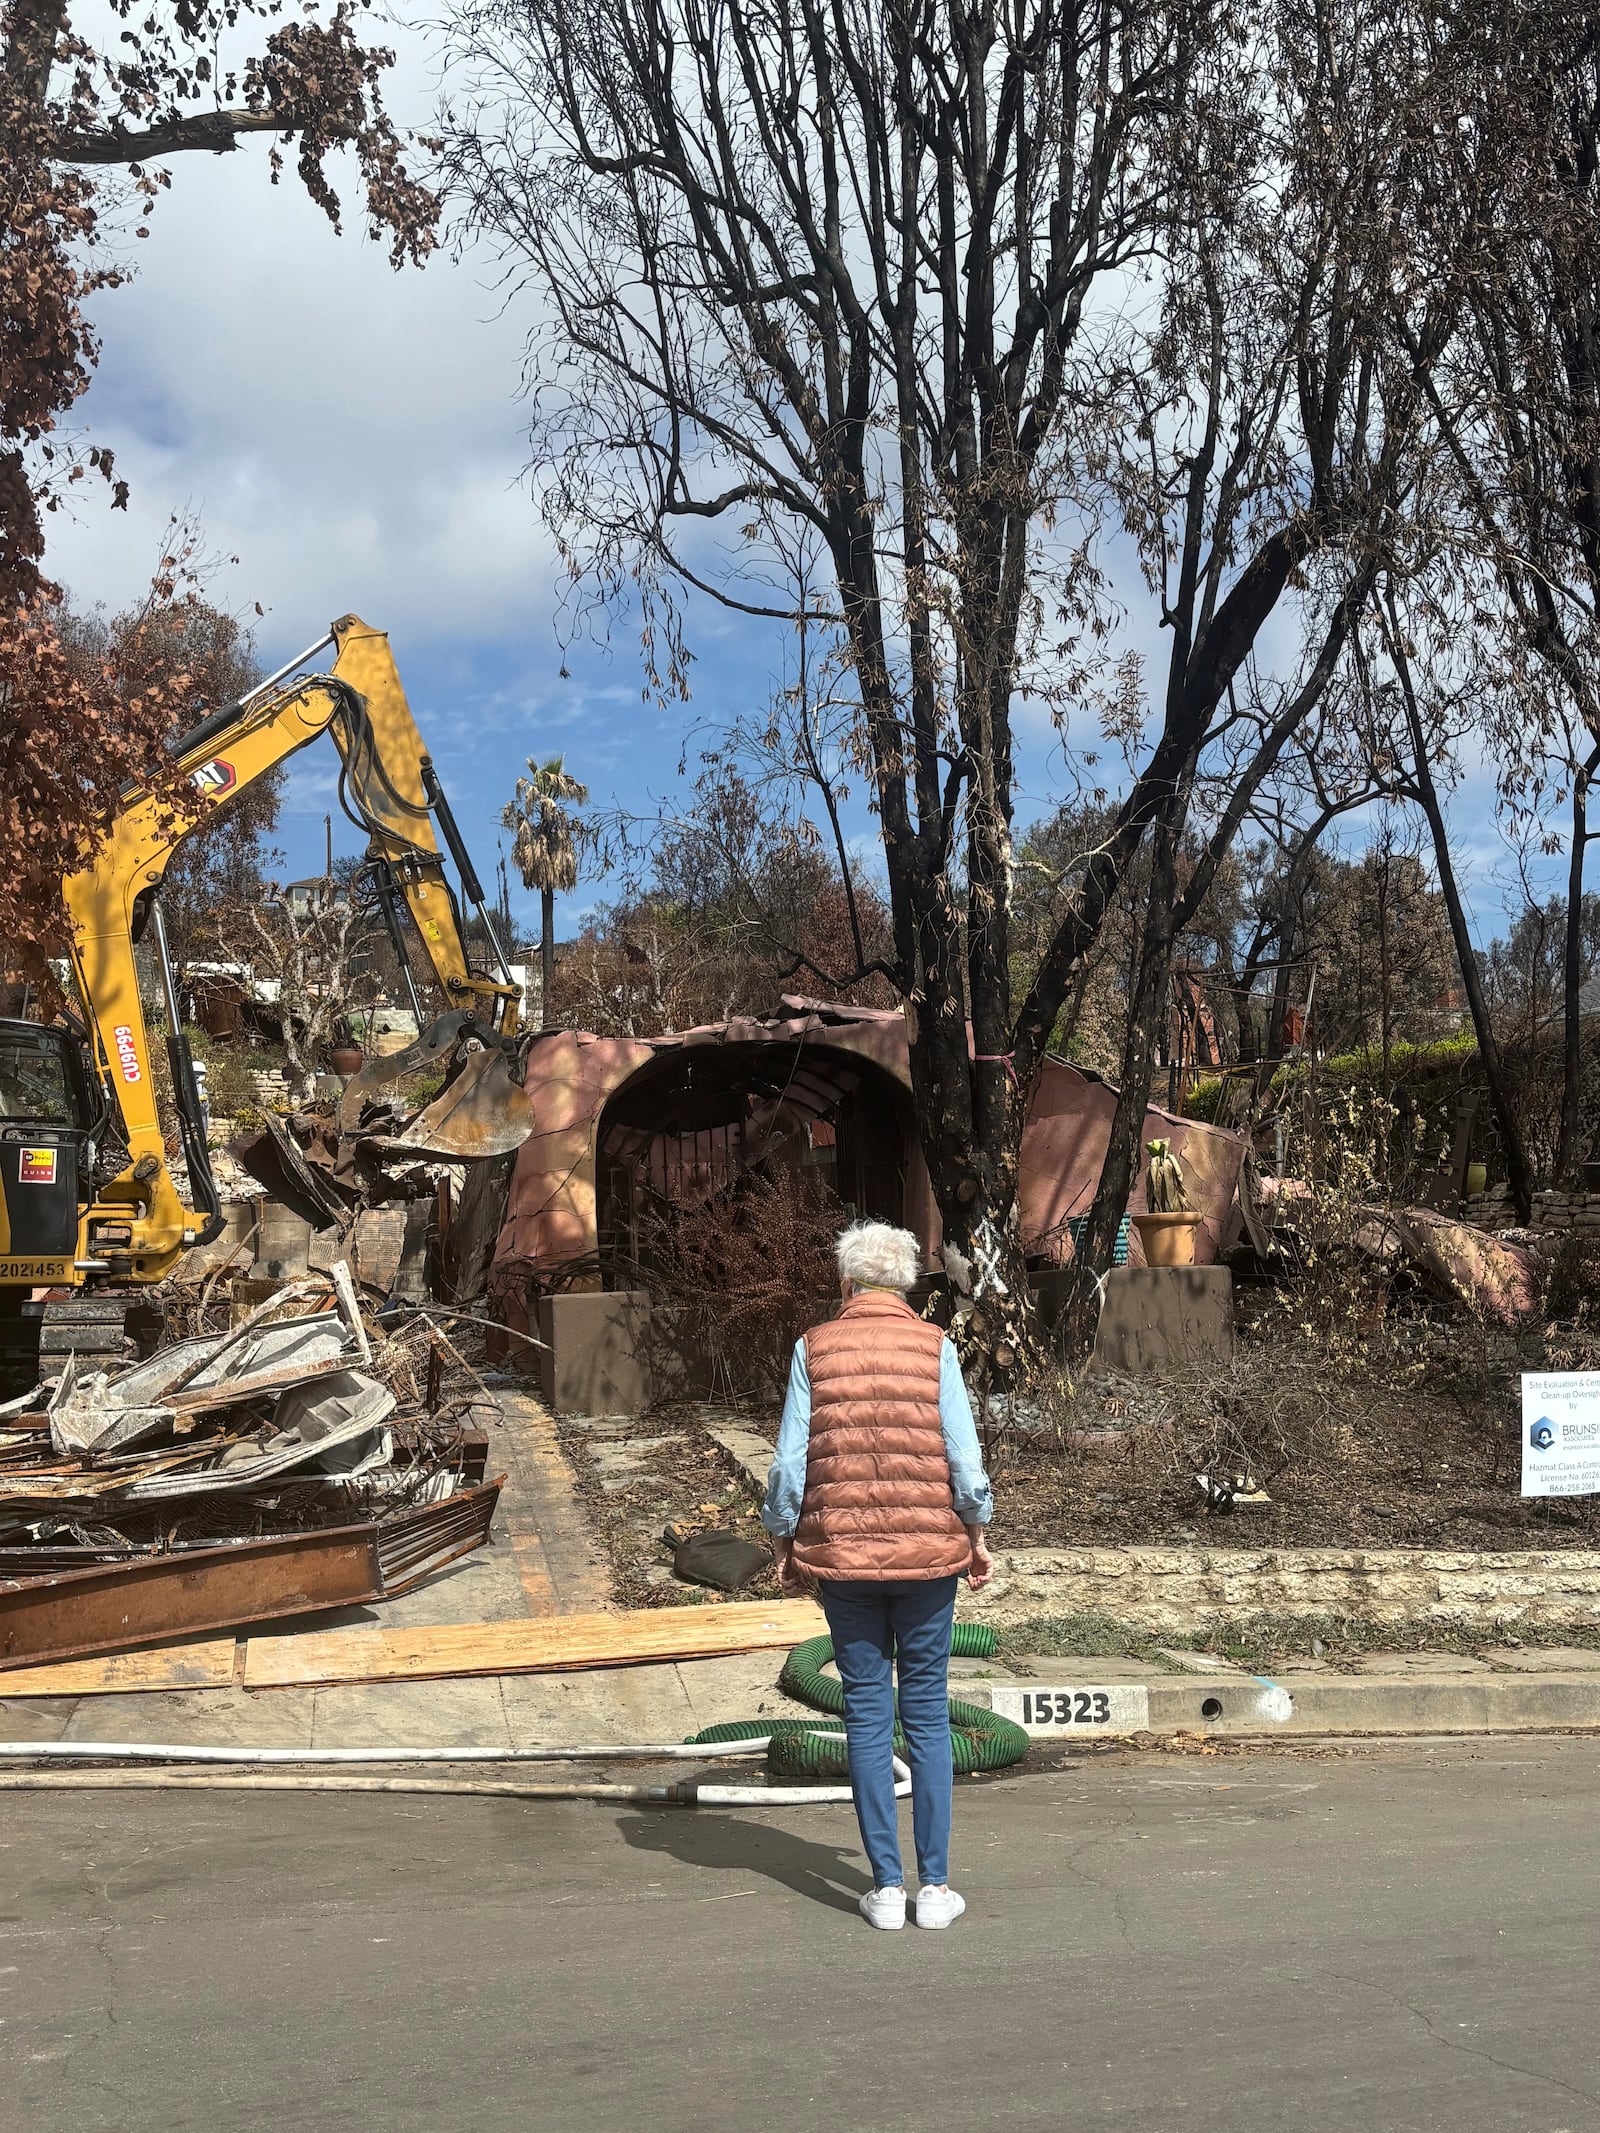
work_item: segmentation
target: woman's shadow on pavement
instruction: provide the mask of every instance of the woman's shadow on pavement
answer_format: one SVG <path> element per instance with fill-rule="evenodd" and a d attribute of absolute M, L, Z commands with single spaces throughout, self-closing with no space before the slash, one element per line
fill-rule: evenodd
<path fill-rule="evenodd" d="M 810 1841 L 779 1827 L 726 1813 L 670 1809 L 654 1813 L 625 1814 L 616 1823 L 624 1841 L 638 1850 L 668 1855 L 692 1867 L 763 1875 L 826 1907 L 854 1914 L 859 1896 L 873 1885 L 853 1848 Z"/>

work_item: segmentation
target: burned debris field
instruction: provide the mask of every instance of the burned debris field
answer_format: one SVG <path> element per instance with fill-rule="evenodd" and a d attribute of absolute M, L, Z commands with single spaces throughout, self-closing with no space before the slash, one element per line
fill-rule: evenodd
<path fill-rule="evenodd" d="M 200 1331 L 170 1341 L 148 1360 L 97 1370 L 72 1353 L 56 1377 L 0 1410 L 0 1668 L 95 1654 L 324 1609 L 380 1603 L 405 1593 L 488 1539 L 501 1484 L 484 1475 L 493 1402 L 458 1348 L 422 1317 L 391 1333 L 379 1328 L 340 1261 L 329 1274 L 282 1285 L 228 1326 L 228 1302 L 188 1308 Z"/>
<path fill-rule="evenodd" d="M 1349 1549 L 1592 1549 L 1600 1544 L 1600 1520 L 1591 1501 L 1524 1500 L 1517 1495 L 1517 1438 L 1505 1415 L 1515 1396 L 1518 1361 L 1513 1351 L 1503 1358 L 1504 1385 L 1462 1394 L 1432 1386 L 1332 1379 L 1324 1359 L 1302 1346 L 1242 1342 L 1231 1369 L 1179 1374 L 1159 1387 L 1126 1383 L 1082 1386 L 1050 1431 L 998 1431 L 992 1453 L 998 1542 L 1015 1547 L 1129 1545 Z M 1224 1468 L 1258 1485 L 1218 1502 L 1196 1476 Z M 1254 1464 L 1208 1458 L 1218 1447 L 1259 1446 Z M 1228 1414 L 1251 1416 L 1248 1430 L 1230 1429 Z"/>
<path fill-rule="evenodd" d="M 1518 1380 L 1522 1371 L 1600 1366 L 1593 1257 L 1566 1249 L 1545 1268 L 1545 1299 L 1555 1313 L 1513 1330 L 1487 1322 L 1464 1303 L 1352 1279 L 1331 1319 L 1326 1294 L 1240 1285 L 1232 1358 L 1192 1361 L 1144 1378 L 1041 1364 L 1014 1397 L 995 1396 L 979 1416 L 997 1504 L 993 1538 L 999 1548 L 1203 1547 L 1224 1550 L 1591 1550 L 1600 1544 L 1600 1517 L 1592 1500 L 1523 1499 L 1519 1486 Z M 771 1445 L 782 1397 L 767 1389 L 730 1404 L 666 1403 L 636 1416 L 560 1419 L 561 1438 L 622 1605 L 703 1604 L 712 1591 L 673 1575 L 676 1542 L 695 1532 L 720 1531 L 760 1543 L 760 1486 L 736 1447 Z M 765 1572 L 740 1589 L 754 1596 L 776 1589 Z"/>

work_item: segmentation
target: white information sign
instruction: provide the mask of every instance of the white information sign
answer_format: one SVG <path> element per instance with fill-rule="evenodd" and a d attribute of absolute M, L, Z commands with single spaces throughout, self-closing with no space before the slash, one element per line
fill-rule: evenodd
<path fill-rule="evenodd" d="M 1522 1449 L 1521 1492 L 1523 1496 L 1571 1496 L 1600 1494 L 1600 1372 L 1525 1374 L 1522 1378 Z"/>
<path fill-rule="evenodd" d="M 1024 1687 L 996 1684 L 991 1691 L 993 1712 L 1022 1725 L 1032 1734 L 1064 1735 L 1094 1733 L 1132 1733 L 1149 1727 L 1149 1692 L 1142 1686 L 1125 1685 L 1098 1687 Z"/>

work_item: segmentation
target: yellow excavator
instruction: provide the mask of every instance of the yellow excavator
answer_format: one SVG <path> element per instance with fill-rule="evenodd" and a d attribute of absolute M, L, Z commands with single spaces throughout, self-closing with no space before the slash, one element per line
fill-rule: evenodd
<path fill-rule="evenodd" d="M 224 1227 L 193 1056 L 183 1029 L 158 892 L 177 846 L 235 794 L 327 731 L 341 755 L 340 802 L 369 837 L 360 890 L 372 897 L 392 939 L 421 1036 L 403 1053 L 371 1061 L 347 1084 L 339 1109 L 340 1165 L 349 1176 L 356 1149 L 376 1160 L 480 1159 L 510 1152 L 532 1131 L 532 1112 L 519 1081 L 519 993 L 470 857 L 413 719 L 384 634 L 347 615 L 322 639 L 236 704 L 213 713 L 174 743 L 174 778 L 130 790 L 111 834 L 88 867 L 63 882 L 69 955 L 83 1009 L 82 1027 L 0 1019 L 0 1350 L 14 1358 L 25 1301 L 36 1287 L 127 1296 L 165 1279 L 186 1249 L 214 1241 Z M 189 1188 L 186 1198 L 169 1168 L 134 948 L 147 934 L 153 943 L 165 1008 L 170 1079 Z M 445 1088 L 418 1117 L 368 1130 L 363 1117 L 377 1091 L 419 1068 L 446 1073 Z M 446 875 L 434 825 L 438 825 L 499 975 L 475 972 L 468 960 L 462 914 Z M 406 915 L 430 962 L 447 1010 L 426 1028 L 402 926 Z M 104 1318 L 115 1306 L 84 1306 L 66 1317 Z M 331 646 L 335 655 L 326 671 L 304 671 Z M 297 1167 L 287 1135 L 274 1135 L 291 1170 Z"/>

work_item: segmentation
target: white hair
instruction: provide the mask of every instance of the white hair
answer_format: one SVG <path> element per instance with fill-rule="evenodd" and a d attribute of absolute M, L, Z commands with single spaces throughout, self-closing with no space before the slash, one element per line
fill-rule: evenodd
<path fill-rule="evenodd" d="M 840 1277 L 858 1287 L 888 1289 L 903 1293 L 915 1283 L 921 1271 L 918 1241 L 911 1232 L 882 1222 L 858 1221 L 842 1231 L 836 1243 L 836 1259 Z"/>

